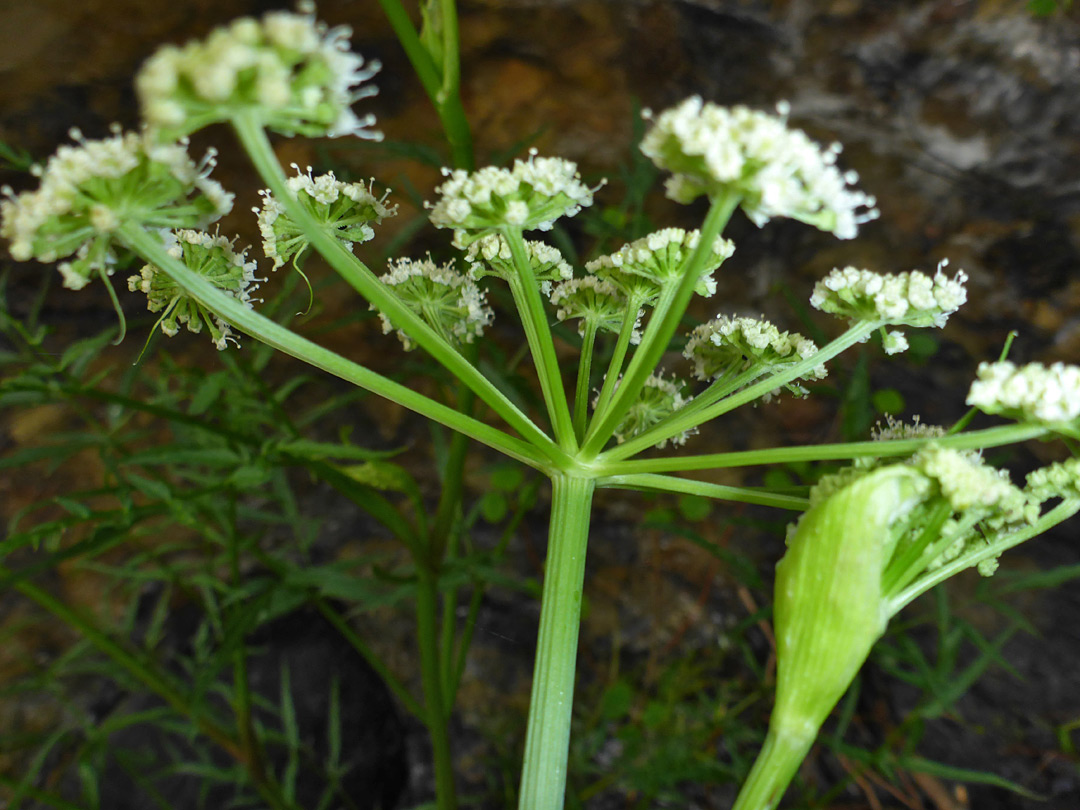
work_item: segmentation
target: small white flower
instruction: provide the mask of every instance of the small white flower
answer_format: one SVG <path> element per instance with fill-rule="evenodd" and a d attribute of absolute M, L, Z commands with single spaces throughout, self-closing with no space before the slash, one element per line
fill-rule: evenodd
<path fill-rule="evenodd" d="M 258 286 L 254 273 L 257 263 L 246 261 L 246 250 L 237 252 L 234 248 L 234 240 L 196 230 L 182 229 L 167 235 L 167 252 L 222 291 L 228 293 L 245 306 L 252 307 L 251 294 Z M 128 290 L 142 292 L 147 295 L 149 312 L 163 312 L 158 322 L 163 333 L 171 337 L 178 333 L 180 324 L 185 324 L 191 333 L 200 333 L 205 323 L 217 348 L 223 351 L 229 341 L 237 342 L 229 325 L 186 294 L 181 287 L 155 265 L 143 265 L 140 274 L 128 277 Z"/>
<path fill-rule="evenodd" d="M 683 268 L 700 241 L 700 231 L 686 231 L 680 228 L 666 228 L 625 245 L 613 254 L 600 257 L 587 263 L 584 269 L 611 281 L 629 297 L 633 296 L 633 288 L 644 280 L 651 289 L 649 298 L 655 297 L 664 287 L 680 282 Z M 700 279 L 695 287 L 695 292 L 706 297 L 713 295 L 717 285 L 711 274 L 734 252 L 734 244 L 729 240 L 717 237 L 701 270 Z"/>
<path fill-rule="evenodd" d="M 287 185 L 298 201 L 323 227 L 326 231 L 351 249 L 354 244 L 368 241 L 375 237 L 371 224 L 380 224 L 384 218 L 396 215 L 398 206 L 387 206 L 385 202 L 390 191 L 377 198 L 371 191 L 372 183 L 355 182 L 349 183 L 337 179 L 333 171 L 314 177 L 310 166 L 305 174 L 294 164 L 297 174 L 287 180 Z M 254 209 L 262 236 L 265 255 L 273 261 L 275 270 L 294 257 L 301 256 L 311 243 L 304 229 L 289 217 L 283 205 L 267 189 L 259 193 L 263 199 L 262 206 Z"/>
<path fill-rule="evenodd" d="M 485 295 L 471 279 L 455 270 L 452 262 L 437 266 L 430 258 L 418 261 L 402 259 L 389 263 L 389 272 L 379 278 L 382 282 L 394 288 L 395 292 L 408 307 L 451 343 L 472 343 L 493 320 L 493 311 L 486 306 Z M 401 330 L 396 331 L 406 351 L 415 346 L 408 334 Z M 384 334 L 388 334 L 396 328 L 387 316 L 379 312 Z"/>
<path fill-rule="evenodd" d="M 693 330 L 684 350 L 684 356 L 695 364 L 694 375 L 701 380 L 720 379 L 756 370 L 755 378 L 777 372 L 813 356 L 818 350 L 816 344 L 798 333 L 782 332 L 768 320 L 720 315 L 711 321 L 700 325 Z M 823 379 L 828 373 L 823 365 L 818 365 L 799 378 L 808 381 Z M 794 380 L 785 386 L 797 396 L 806 395 L 806 390 Z"/>
<path fill-rule="evenodd" d="M 904 334 L 896 330 L 890 330 L 884 334 L 882 342 L 885 353 L 889 355 L 905 352 L 909 347 L 908 340 Z"/>
<path fill-rule="evenodd" d="M 981 363 L 978 369 L 976 381 L 972 384 L 966 402 L 989 414 L 998 414 L 1016 419 L 1048 423 L 1061 423 L 1072 422 L 1080 418 L 1080 367 L 1058 363 L 1048 366 L 1034 363 L 1019 367 L 1010 362 L 1004 361 L 993 363 Z"/>
<path fill-rule="evenodd" d="M 435 204 L 428 203 L 431 221 L 436 227 L 456 229 L 456 241 L 463 246 L 475 238 L 507 225 L 527 229 L 550 230 L 555 220 L 563 216 L 572 216 L 585 206 L 592 205 L 594 190 L 583 184 L 574 163 L 558 158 L 539 158 L 532 149 L 527 160 L 516 160 L 512 169 L 486 167 L 471 173 L 461 170 L 442 169 L 448 179 L 435 190 L 441 197 Z"/>
<path fill-rule="evenodd" d="M 851 267 L 836 269 L 816 284 L 810 302 L 813 307 L 848 319 L 852 322 L 875 321 L 884 324 L 917 327 L 943 327 L 950 316 L 966 301 L 966 274 L 959 270 L 951 280 L 943 274 L 947 261 L 941 261 L 933 277 L 917 271 L 895 274 L 880 274 Z M 886 336 L 886 351 L 891 354 L 906 349 L 908 345 L 895 330 Z"/>
<path fill-rule="evenodd" d="M 727 108 L 704 102 L 696 95 L 654 117 L 648 110 L 644 115 L 654 123 L 641 142 L 641 151 L 659 167 L 674 173 L 667 183 L 668 197 L 685 204 L 702 195 L 714 198 L 724 193 L 738 194 L 747 217 L 760 226 L 773 217 L 794 218 L 846 239 L 856 236 L 858 225 L 878 216 L 873 197 L 847 187 L 858 179 L 853 172 L 842 173 L 835 165 L 841 147 L 835 144 L 823 150 L 801 131 L 787 127 L 787 104 L 778 105 L 781 114 L 772 115 L 740 106 Z"/>
<path fill-rule="evenodd" d="M 80 289 L 95 275 L 112 273 L 117 260 L 116 231 L 125 222 L 152 228 L 203 227 L 231 210 L 233 197 L 208 176 L 214 164 L 212 152 L 198 165 L 187 154 L 186 143 L 159 146 L 140 133 L 123 133 L 113 126 L 113 136 L 100 140 L 87 140 L 76 129 L 70 132 L 77 145 L 62 145 L 43 167 L 35 167 L 34 174 L 40 178 L 39 188 L 16 195 L 5 186 L 6 199 L 0 202 L 0 236 L 9 240 L 11 255 L 21 262 L 33 258 L 46 263 L 73 256 L 59 268 L 67 288 Z"/>

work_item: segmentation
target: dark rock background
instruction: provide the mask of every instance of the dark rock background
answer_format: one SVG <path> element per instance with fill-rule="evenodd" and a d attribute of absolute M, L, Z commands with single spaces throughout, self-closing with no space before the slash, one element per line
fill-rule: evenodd
<path fill-rule="evenodd" d="M 1017 330 L 1012 359 L 1078 362 L 1080 339 L 1080 7 L 1039 19 L 1017 0 L 825 1 L 474 0 L 460 4 L 464 90 L 481 160 L 533 136 L 540 152 L 574 158 L 588 176 L 611 176 L 628 160 L 636 108 L 663 108 L 694 92 L 716 102 L 764 107 L 787 98 L 794 122 L 820 140 L 844 143 L 842 163 L 860 172 L 862 187 L 877 195 L 882 216 L 852 242 L 840 242 L 796 223 L 778 221 L 760 231 L 738 216 L 731 227 L 739 252 L 725 267 L 718 296 L 691 313 L 701 318 L 723 311 L 765 314 L 794 329 L 800 326 L 783 294 L 804 302 L 814 281 L 833 267 L 853 264 L 891 272 L 932 267 L 944 257 L 970 274 L 970 303 L 950 323 L 933 358 L 918 364 L 872 352 L 871 381 L 901 391 L 907 415 L 944 423 L 962 415 L 964 394 L 977 362 L 997 355 L 1009 330 Z M 130 77 L 157 45 L 203 35 L 216 24 L 283 5 L 245 0 L 0 1 L 0 140 L 45 157 L 74 125 L 97 137 L 115 120 L 128 127 L 137 121 Z M 993 787 L 919 784 L 904 802 L 879 790 L 876 805 L 855 790 L 832 807 L 1063 808 L 1080 806 L 1077 757 L 1055 739 L 1054 730 L 1080 716 L 1080 600 L 1072 582 L 1021 605 L 1039 635 L 1016 634 L 1001 654 L 1024 679 L 992 667 L 948 718 L 936 721 L 917 754 L 959 767 L 992 771 L 1051 798 L 1040 805 Z M 623 650 L 643 657 L 674 645 L 715 645 L 717 616 L 743 619 L 750 611 L 698 549 L 658 531 L 640 529 L 640 501 L 609 492 L 600 499 L 587 588 L 591 609 L 583 633 L 583 672 L 609 654 L 612 628 L 622 633 Z M 496 591 L 484 612 L 458 715 L 465 779 L 484 783 L 477 761 L 487 745 L 473 730 L 493 711 L 521 711 L 530 674 L 536 606 Z M 375 1 L 320 3 L 321 18 L 354 27 L 354 48 L 384 61 L 379 96 L 370 103 L 388 137 L 438 143 L 438 125 Z M 696 439 L 691 452 L 836 438 L 841 424 L 833 403 L 810 400 L 755 409 Z M 113 318 L 101 289 L 53 291 L 46 315 L 72 334 L 88 334 Z M 884 733 L 911 708 L 912 694 L 871 666 L 860 705 Z M 1003 568 L 1034 570 L 1077 563 L 1076 526 L 1072 525 L 1013 554 Z M 217 177 L 240 194 L 230 227 L 256 242 L 254 225 L 242 216 L 256 200 L 254 177 L 226 152 Z M 380 177 L 396 187 L 409 182 L 425 196 L 437 181 L 435 173 L 400 160 L 380 163 Z M 544 526 L 538 522 L 515 542 L 524 573 L 539 574 Z M 646 210 L 657 224 L 694 224 L 699 211 L 669 204 L 657 193 Z M 773 535 L 743 548 L 765 577 L 782 546 Z M 18 267 L 9 292 L 13 309 L 36 288 L 39 268 Z M 379 628 L 391 658 L 407 655 L 411 624 Z M 808 778 L 837 781 L 844 772 L 823 756 L 803 769 Z M 321 154 L 311 144 L 283 144 L 283 160 L 310 163 Z M 329 154 L 365 173 L 364 152 L 329 142 Z M 687 806 L 724 808 L 726 794 L 688 791 Z M 391 361 L 352 336 L 348 349 L 376 367 Z M 417 421 L 384 414 L 398 433 L 423 430 Z M 1039 446 L 1017 462 L 1020 470 L 1055 451 Z M 446 249 L 440 235 L 424 232 L 419 249 Z M 403 806 L 426 795 L 420 771 Z M 227 132 L 195 138 L 227 149 Z M 598 202 L 615 203 L 620 185 L 615 179 Z M 191 350 L 192 362 L 214 363 L 212 352 Z M 618 800 L 598 798 L 590 807 L 631 806 Z M 978 614 L 991 631 L 999 616 Z"/>

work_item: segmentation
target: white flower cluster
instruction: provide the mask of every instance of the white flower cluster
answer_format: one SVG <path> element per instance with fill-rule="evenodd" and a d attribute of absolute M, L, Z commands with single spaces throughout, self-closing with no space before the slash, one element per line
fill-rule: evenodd
<path fill-rule="evenodd" d="M 586 324 L 591 324 L 594 329 L 618 333 L 621 329 L 627 314 L 627 300 L 612 283 L 595 276 L 585 276 L 564 281 L 556 286 L 550 296 L 551 304 L 557 308 L 556 315 L 560 321 L 582 319 L 579 334 L 585 335 Z M 640 342 L 640 332 L 635 328 L 629 341 L 635 345 Z"/>
<path fill-rule="evenodd" d="M 96 274 L 112 275 L 117 259 L 114 233 L 121 224 L 132 222 L 151 228 L 205 227 L 231 210 L 233 197 L 208 176 L 214 164 L 212 152 L 198 165 L 187 155 L 186 144 L 156 145 L 142 133 L 121 133 L 116 126 L 111 137 L 100 140 L 85 140 L 77 129 L 70 132 L 77 145 L 62 145 L 43 167 L 37 166 L 32 172 L 41 179 L 39 188 L 15 196 L 9 187 L 2 189 L 8 198 L 0 202 L 0 235 L 9 240 L 12 257 L 21 262 L 33 258 L 46 263 L 73 256 L 75 260 L 59 264 L 66 288 L 81 289 Z"/>
<path fill-rule="evenodd" d="M 627 412 L 614 434 L 617 442 L 621 443 L 643 433 L 666 417 L 685 406 L 690 400 L 682 395 L 685 384 L 673 377 L 670 381 L 659 374 L 655 374 L 647 378 L 636 401 Z M 697 428 L 691 428 L 656 444 L 657 448 L 663 449 L 669 442 L 673 445 L 679 446 L 684 445 L 690 435 L 697 433 Z M 621 377 L 615 388 L 622 382 Z"/>
<path fill-rule="evenodd" d="M 473 279 L 490 276 L 508 280 L 518 272 L 515 268 L 509 242 L 500 234 L 492 233 L 465 244 L 455 237 L 454 246 L 466 250 L 466 260 L 469 264 L 469 274 Z M 530 264 L 534 279 L 539 282 L 541 291 L 546 295 L 550 295 L 552 282 L 567 280 L 573 276 L 573 269 L 566 261 L 558 249 L 538 241 L 524 240 L 525 254 Z"/>
<path fill-rule="evenodd" d="M 351 249 L 353 244 L 366 242 L 375 237 L 370 223 L 380 224 L 384 218 L 396 215 L 398 206 L 387 206 L 385 202 L 389 191 L 380 198 L 371 193 L 371 183 L 339 181 L 333 172 L 313 177 L 311 167 L 304 173 L 294 164 L 297 174 L 287 179 L 287 185 L 300 204 L 323 226 L 325 230 Z M 259 192 L 263 199 L 261 206 L 254 209 L 262 236 L 265 255 L 273 261 L 275 270 L 307 249 L 310 242 L 305 230 L 290 217 L 282 204 L 274 198 L 268 189 Z"/>
<path fill-rule="evenodd" d="M 280 133 L 331 137 L 350 135 L 378 141 L 382 134 L 372 130 L 374 116 L 356 117 L 350 105 L 377 92 L 373 86 L 363 84 L 376 74 L 381 66 L 349 51 L 347 26 L 329 29 L 312 15 L 280 11 L 267 13 L 259 20 L 244 17 L 214 31 L 203 41 L 192 41 L 182 47 L 168 46 L 157 51 L 142 67 L 135 82 L 145 122 L 168 139 L 193 132 L 213 122 L 226 120 L 242 110 L 257 111 L 264 125 Z"/>
<path fill-rule="evenodd" d="M 251 293 L 258 287 L 254 273 L 257 263 L 246 261 L 246 250 L 237 252 L 234 248 L 234 240 L 200 231 L 184 229 L 166 235 L 167 252 L 219 289 L 229 294 L 246 306 L 251 307 Z M 140 291 L 147 295 L 149 312 L 163 312 L 158 322 L 163 333 L 169 336 L 177 335 L 180 324 L 185 324 L 191 333 L 200 333 L 205 323 L 217 348 L 222 351 L 230 340 L 236 341 L 228 324 L 188 296 L 180 286 L 156 266 L 147 263 L 138 274 L 128 277 L 128 288 L 132 291 Z"/>
<path fill-rule="evenodd" d="M 919 469 L 936 483 L 941 496 L 949 503 L 956 516 L 944 522 L 940 531 L 943 547 L 938 555 L 928 563 L 927 570 L 933 570 L 965 554 L 980 551 L 995 533 L 1010 531 L 1037 518 L 1038 508 L 1024 491 L 1012 484 L 1006 471 L 997 469 L 985 463 L 978 454 L 953 450 L 932 445 L 914 456 L 909 463 Z M 980 560 L 977 567 L 982 576 L 991 576 L 998 567 L 997 556 Z"/>
<path fill-rule="evenodd" d="M 1080 418 L 1080 367 L 1058 363 L 1049 366 L 1033 363 L 1020 367 L 1008 361 L 980 364 L 966 402 L 989 414 L 997 414 L 1022 420 L 1050 423 L 1072 422 Z"/>
<path fill-rule="evenodd" d="M 485 303 L 485 295 L 471 279 L 455 270 L 452 263 L 437 265 L 430 258 L 418 261 L 402 259 L 389 263 L 390 271 L 379 278 L 382 282 L 393 287 L 394 291 L 411 310 L 423 319 L 449 343 L 472 343 L 493 320 L 493 312 Z M 379 312 L 384 334 L 388 334 L 396 328 L 387 316 Z M 397 333 L 405 349 L 410 350 L 415 346 L 407 334 L 399 329 Z"/>
<path fill-rule="evenodd" d="M 674 172 L 667 184 L 667 196 L 685 204 L 704 194 L 712 198 L 725 193 L 738 194 L 746 215 L 759 227 L 775 216 L 798 219 L 846 240 L 854 237 L 860 224 L 878 216 L 874 198 L 847 186 L 857 181 L 855 172 L 840 173 L 835 164 L 841 148 L 835 144 L 823 150 L 801 131 L 787 127 L 787 104 L 778 105 L 779 115 L 772 115 L 740 106 L 728 108 L 705 102 L 696 95 L 654 117 L 646 111 L 654 123 L 641 142 L 642 152 L 661 168 Z"/>
<path fill-rule="evenodd" d="M 616 252 L 588 262 L 585 267 L 587 271 L 612 280 L 618 285 L 620 276 L 624 274 L 644 279 L 656 288 L 657 295 L 661 288 L 679 281 L 685 264 L 700 242 L 700 232 L 696 230 L 689 231 L 679 228 L 666 228 L 625 245 Z M 695 292 L 707 298 L 716 292 L 716 283 L 711 274 L 734 252 L 734 244 L 729 240 L 717 237 L 701 270 L 700 279 L 695 287 Z"/>
<path fill-rule="evenodd" d="M 435 190 L 441 197 L 436 203 L 427 205 L 431 209 L 430 218 L 435 227 L 455 229 L 458 243 L 464 245 L 481 235 L 506 226 L 528 229 L 550 230 L 555 220 L 563 216 L 573 216 L 583 207 L 592 205 L 594 191 L 582 182 L 575 163 L 559 158 L 538 158 L 535 150 L 530 150 L 528 160 L 516 160 L 512 169 L 486 167 L 471 173 L 461 170 L 441 170 L 448 179 Z"/>
<path fill-rule="evenodd" d="M 887 414 L 885 427 L 878 423 L 871 431 L 871 438 L 876 441 L 884 441 L 929 438 L 939 438 L 947 435 L 945 430 L 942 426 L 922 424 L 919 416 L 915 416 L 910 424 L 899 421 L 892 416 Z"/>
<path fill-rule="evenodd" d="M 1040 504 L 1052 498 L 1080 498 L 1080 458 L 1070 458 L 1063 462 L 1058 462 L 1034 471 L 1026 477 L 1026 491 L 1031 499 Z"/>
<path fill-rule="evenodd" d="M 1004 522 L 1024 521 L 1028 500 L 1023 491 L 1011 483 L 1007 472 L 990 466 L 979 455 L 934 445 L 930 445 L 912 457 L 910 463 L 935 481 L 955 512 L 960 513 L 975 510 L 998 513 Z"/>
<path fill-rule="evenodd" d="M 820 310 L 854 321 L 876 321 L 885 324 L 919 327 L 943 327 L 948 318 L 968 299 L 964 284 L 968 276 L 960 270 L 951 280 L 941 270 L 948 262 L 942 261 L 933 277 L 918 271 L 895 274 L 880 274 L 851 267 L 836 269 L 816 284 L 809 304 Z M 902 336 L 890 332 L 885 345 L 892 352 L 901 351 L 908 346 Z"/>
<path fill-rule="evenodd" d="M 798 333 L 782 332 L 768 320 L 720 315 L 713 320 L 700 325 L 693 330 L 684 350 L 684 356 L 695 364 L 694 375 L 700 380 L 718 379 L 728 374 L 737 374 L 759 366 L 761 375 L 774 372 L 813 356 L 819 350 L 816 344 Z M 818 380 L 828 375 L 824 365 L 819 365 L 804 375 L 801 379 Z"/>

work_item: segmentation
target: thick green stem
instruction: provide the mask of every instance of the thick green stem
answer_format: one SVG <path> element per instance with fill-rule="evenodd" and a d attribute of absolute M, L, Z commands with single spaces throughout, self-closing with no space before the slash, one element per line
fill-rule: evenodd
<path fill-rule="evenodd" d="M 182 262 L 169 255 L 158 237 L 136 226 L 124 225 L 118 230 L 126 245 L 148 262 L 162 270 L 188 294 L 245 333 L 287 354 L 372 392 L 462 433 L 538 469 L 546 470 L 551 467 L 538 449 L 520 440 L 433 400 L 305 339 L 245 306 L 184 266 Z M 548 438 L 546 443 L 561 456 L 562 452 Z"/>
<path fill-rule="evenodd" d="M 770 727 L 763 746 L 731 810 L 774 810 L 812 745 L 815 738 L 815 733 L 801 735 L 779 732 Z"/>
<path fill-rule="evenodd" d="M 576 665 L 577 646 L 591 505 L 595 483 L 593 479 L 558 475 L 552 477 L 553 487 L 548 553 L 545 570 L 540 622 L 518 810 L 560 810 L 564 806 Z"/>
<path fill-rule="evenodd" d="M 424 694 L 425 724 L 432 743 L 436 788 L 436 805 L 439 810 L 454 810 L 457 806 L 452 753 L 450 748 L 448 713 L 445 706 L 444 684 L 440 652 L 440 642 L 438 628 L 438 584 L 436 574 L 425 564 L 421 563 L 417 565 L 418 581 L 416 613 L 422 680 Z"/>
<path fill-rule="evenodd" d="M 677 287 L 669 295 L 666 288 L 655 309 L 640 343 L 609 407 L 596 414 L 582 449 L 586 460 L 596 456 L 611 437 L 628 410 L 636 400 L 646 380 L 655 370 L 657 363 L 667 349 L 698 283 L 705 263 L 712 251 L 713 243 L 726 225 L 739 202 L 739 195 L 727 194 L 713 201 L 702 226 L 698 245 L 687 260 Z"/>
<path fill-rule="evenodd" d="M 613 476 L 597 479 L 597 486 L 603 488 L 615 488 L 652 491 L 664 491 L 689 494 L 735 502 L 769 506 L 801 512 L 810 506 L 807 498 L 780 494 L 758 489 L 730 486 L 698 481 L 666 475 L 646 474 Z"/>
<path fill-rule="evenodd" d="M 343 279 L 458 379 L 462 381 L 529 443 L 551 458 L 566 461 L 566 454 L 501 392 L 471 364 L 407 306 L 361 262 L 319 224 L 303 206 L 298 203 L 287 185 L 285 176 L 257 117 L 241 115 L 231 121 L 236 133 L 253 164 L 274 195 L 295 222 L 302 227 L 314 248 Z"/>
<path fill-rule="evenodd" d="M 959 450 L 987 448 L 1019 443 L 1051 434 L 1050 428 L 1034 425 L 1006 425 L 952 436 L 785 447 L 690 456 L 618 461 L 608 460 L 609 454 L 605 453 L 594 466 L 600 474 L 608 476 L 642 473 L 658 473 L 832 460 L 848 460 L 858 458 L 884 458 L 910 455 L 931 444 Z"/>
<path fill-rule="evenodd" d="M 550 329 L 540 296 L 540 289 L 528 257 L 520 229 L 505 228 L 502 233 L 510 248 L 516 272 L 510 276 L 509 283 L 526 336 L 549 416 L 559 445 L 564 449 L 575 450 L 577 445 L 561 374 Z"/>

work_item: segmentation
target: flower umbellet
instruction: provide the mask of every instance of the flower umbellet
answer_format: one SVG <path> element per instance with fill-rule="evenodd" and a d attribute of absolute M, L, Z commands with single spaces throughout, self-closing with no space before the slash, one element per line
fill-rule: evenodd
<path fill-rule="evenodd" d="M 1020 420 L 1051 424 L 1074 425 L 1080 417 L 1080 367 L 1057 362 L 1049 366 L 1037 363 L 1018 366 L 1006 360 L 994 363 L 981 363 L 978 369 L 976 380 L 972 383 L 967 399 L 967 403 L 989 414 L 1001 415 Z"/>
<path fill-rule="evenodd" d="M 608 280 L 624 289 L 628 295 L 633 296 L 633 286 L 643 283 L 649 290 L 649 299 L 655 298 L 666 286 L 678 283 L 682 277 L 682 271 L 691 253 L 698 247 L 700 231 L 689 231 L 679 228 L 665 228 L 624 246 L 614 253 L 586 263 L 586 270 Z M 699 295 L 710 298 L 716 291 L 716 282 L 712 274 L 734 251 L 734 243 L 718 236 L 711 246 L 693 290 Z"/>
<path fill-rule="evenodd" d="M 348 51 L 347 29 L 326 27 L 307 9 L 239 20 L 199 41 L 164 48 L 146 62 L 136 81 L 146 130 L 64 147 L 37 172 L 39 187 L 2 202 L 0 230 L 16 260 L 59 261 L 66 287 L 78 290 L 96 276 L 107 281 L 125 250 L 145 263 L 128 281 L 130 290 L 144 293 L 163 333 L 207 330 L 220 349 L 241 332 L 452 429 L 457 435 L 446 459 L 457 458 L 433 520 L 389 520 L 414 557 L 424 701 L 419 715 L 431 728 L 439 810 L 454 809 L 452 758 L 446 721 L 465 656 L 437 632 L 439 604 L 453 612 L 462 482 L 467 438 L 531 467 L 552 481 L 550 534 L 520 796 L 521 810 L 561 810 L 564 801 L 577 643 L 592 498 L 597 487 L 690 493 L 798 511 L 776 579 L 777 697 L 768 738 L 735 807 L 741 810 L 774 807 L 822 723 L 893 616 L 924 590 L 969 567 L 990 575 L 1001 553 L 1080 512 L 1080 461 L 1063 461 L 1032 473 L 1023 488 L 981 459 L 979 449 L 1058 433 L 1074 436 L 1080 416 L 1080 371 L 1074 366 L 983 364 L 967 400 L 980 411 L 1019 422 L 979 431 L 889 424 L 870 442 L 850 446 L 777 448 L 694 456 L 655 453 L 683 445 L 706 422 L 784 389 L 803 395 L 837 356 L 879 331 L 889 354 L 906 349 L 908 328 L 941 328 L 967 299 L 964 272 L 882 274 L 852 267 L 834 269 L 814 287 L 810 303 L 847 327 L 823 346 L 763 319 L 723 314 L 677 339 L 693 295 L 713 296 L 735 246 L 722 233 L 739 208 L 757 225 L 788 217 L 847 240 L 877 214 L 874 198 L 855 187 L 856 174 L 838 168 L 839 145 L 822 147 L 789 124 L 786 104 L 775 113 L 718 106 L 695 96 L 649 118 L 641 149 L 669 177 L 667 195 L 681 204 L 706 197 L 709 205 L 699 229 L 660 228 L 577 267 L 548 242 L 523 238 L 526 231 L 546 232 L 592 203 L 601 184 L 587 184 L 573 162 L 532 152 L 507 167 L 447 168 L 428 208 L 432 226 L 451 230 L 462 269 L 432 260 L 395 259 L 380 278 L 353 252 L 396 207 L 372 187 L 308 169 L 287 178 L 266 134 L 379 137 L 370 116 L 358 117 L 351 105 L 376 91 L 369 82 L 379 67 Z M 462 384 L 452 403 L 406 387 L 273 321 L 255 307 L 256 264 L 227 237 L 204 231 L 231 208 L 232 196 L 208 176 L 214 158 L 194 163 L 179 138 L 216 122 L 229 123 L 266 186 L 257 219 L 267 263 L 274 269 L 316 252 L 364 298 L 407 349 L 420 347 Z M 482 357 L 485 330 L 494 318 L 482 285 L 508 284 L 542 401 L 511 389 Z M 827 457 L 851 462 L 803 494 L 717 484 L 671 473 Z M 456 92 L 456 74 L 442 62 L 420 65 L 440 112 Z M 703 391 L 660 370 L 664 357 L 682 351 Z M 447 113 L 453 153 L 461 159 L 469 139 Z M 576 365 L 576 384 L 568 397 L 563 370 Z M 442 634 L 452 635 L 458 614 L 446 613 Z M 385 517 L 397 507 L 364 496 Z M 576 319 L 577 333 L 551 325 Z M 374 479 L 353 477 L 350 492 Z"/>
<path fill-rule="evenodd" d="M 251 294 L 258 286 L 254 273 L 257 264 L 253 261 L 246 261 L 246 251 L 235 251 L 234 240 L 201 231 L 182 229 L 166 233 L 165 243 L 168 254 L 247 307 L 252 307 Z M 175 281 L 153 264 L 143 265 L 139 274 L 128 278 L 128 289 L 146 294 L 149 312 L 162 312 L 158 322 L 162 333 L 175 337 L 181 324 L 185 324 L 191 333 L 200 333 L 205 324 L 218 350 L 224 350 L 229 340 L 237 342 L 228 323 L 188 295 Z"/>
<path fill-rule="evenodd" d="M 112 136 L 101 140 L 86 140 L 78 130 L 71 131 L 75 146 L 61 146 L 52 158 L 32 171 L 41 180 L 37 189 L 16 195 L 5 187 L 8 198 L 0 202 L 0 235 L 9 241 L 12 257 L 21 261 L 32 259 L 48 263 L 64 258 L 57 266 L 68 289 L 82 289 L 93 277 L 113 274 L 118 258 L 117 230 L 121 224 L 130 223 L 149 228 L 202 228 L 230 212 L 234 197 L 208 176 L 215 163 L 213 151 L 197 164 L 189 157 L 184 143 L 157 145 L 143 133 L 122 132 L 116 126 Z"/>
<path fill-rule="evenodd" d="M 311 166 L 304 173 L 294 164 L 296 175 L 288 179 L 287 186 L 296 199 L 323 229 L 351 250 L 354 244 L 367 242 L 376 236 L 371 224 L 379 225 L 386 218 L 397 214 L 397 205 L 385 205 L 389 191 L 378 198 L 373 194 L 370 183 L 341 181 L 331 172 L 313 177 Z M 273 261 L 274 270 L 291 260 L 297 261 L 310 248 L 310 237 L 304 227 L 295 221 L 269 189 L 260 192 L 263 201 L 259 208 L 254 209 L 262 236 L 264 254 Z"/>
<path fill-rule="evenodd" d="M 726 109 L 695 96 L 655 116 L 645 113 L 654 123 L 643 139 L 640 149 L 659 167 L 674 172 L 666 184 L 669 198 L 687 204 L 702 195 L 715 197 L 723 193 L 735 193 L 748 217 L 759 226 L 775 217 L 795 218 L 847 240 L 855 236 L 859 225 L 878 216 L 873 197 L 848 187 L 859 179 L 854 172 L 843 173 L 835 166 L 841 147 L 836 143 L 823 150 L 801 131 L 787 126 L 788 105 L 781 103 L 775 116 L 741 106 Z"/>
<path fill-rule="evenodd" d="M 379 141 L 382 134 L 373 129 L 374 116 L 358 117 L 351 108 L 356 101 L 375 94 L 377 89 L 367 83 L 380 69 L 379 62 L 367 61 L 350 51 L 348 27 L 328 28 L 311 14 L 280 11 L 268 13 L 260 19 L 242 18 L 225 27 L 216 29 L 204 40 L 195 40 L 181 47 L 163 47 L 142 66 L 135 83 L 145 122 L 165 140 L 172 140 L 245 111 L 254 113 L 266 127 L 282 134 L 337 137 L 347 135 Z"/>
<path fill-rule="evenodd" d="M 695 328 L 689 336 L 683 355 L 694 363 L 694 374 L 697 379 L 720 382 L 736 378 L 744 385 L 759 377 L 816 355 L 819 349 L 813 342 L 797 333 L 782 332 L 767 320 L 720 315 L 716 318 Z M 819 380 L 828 375 L 824 365 L 818 365 L 801 376 L 806 380 Z M 807 390 L 794 381 L 786 385 L 795 394 L 805 394 Z"/>
<path fill-rule="evenodd" d="M 594 189 L 583 182 L 574 163 L 558 158 L 539 157 L 534 149 L 526 160 L 516 160 L 511 169 L 489 167 L 470 173 L 463 170 L 443 170 L 447 180 L 435 190 L 441 197 L 431 206 L 430 220 L 437 228 L 451 228 L 458 232 L 456 238 L 463 247 L 478 237 L 508 226 L 522 230 L 550 230 L 556 219 L 565 216 L 573 216 L 583 208 L 592 204 Z"/>
<path fill-rule="evenodd" d="M 456 344 L 473 342 L 493 320 L 493 312 L 485 303 L 485 296 L 471 279 L 455 270 L 452 263 L 439 266 L 429 258 L 421 261 L 402 259 L 391 264 L 389 272 L 380 277 L 382 282 L 392 287 L 400 298 L 448 341 Z M 397 333 L 405 349 L 415 348 L 408 334 L 398 328 Z M 380 313 L 384 334 L 394 330 L 394 326 L 385 314 Z"/>
<path fill-rule="evenodd" d="M 508 239 L 499 234 L 490 234 L 472 241 L 466 246 L 455 243 L 457 247 L 464 247 L 470 276 L 475 279 L 485 277 L 496 277 L 507 281 L 517 273 Z M 556 248 L 539 241 L 525 240 L 523 244 L 533 277 L 540 285 L 541 292 L 546 295 L 550 294 L 552 282 L 572 279 L 573 269 Z"/>

